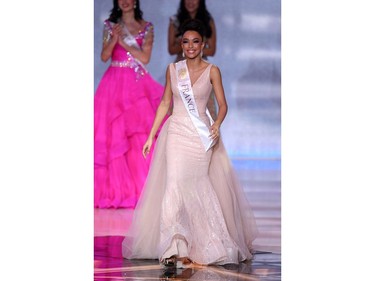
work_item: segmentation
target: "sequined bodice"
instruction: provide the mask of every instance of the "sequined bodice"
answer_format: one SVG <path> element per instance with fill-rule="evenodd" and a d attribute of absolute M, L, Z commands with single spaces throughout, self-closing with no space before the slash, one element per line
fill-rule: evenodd
<path fill-rule="evenodd" d="M 114 48 L 112 52 L 111 63 L 111 67 L 129 68 L 134 70 L 136 74 L 136 79 L 137 81 L 147 73 L 147 70 L 144 65 L 119 44 L 117 43 Z M 144 42 L 146 36 L 148 32 L 152 32 L 153 26 L 152 22 L 147 22 L 144 28 L 138 32 L 137 36 L 133 36 L 135 41 L 134 46 L 138 45 L 139 49 L 141 49 Z M 110 40 L 113 26 L 114 24 L 107 19 L 104 23 L 103 41 L 107 41 Z"/>
<path fill-rule="evenodd" d="M 116 44 L 113 50 L 112 55 L 112 61 L 124 61 L 128 60 L 129 56 L 131 56 L 123 47 L 118 44 Z M 147 33 L 153 26 L 151 22 L 147 22 L 143 30 L 139 31 L 137 35 L 135 36 L 134 36 L 140 48 L 142 48 L 142 45 L 144 41 L 145 37 Z"/>

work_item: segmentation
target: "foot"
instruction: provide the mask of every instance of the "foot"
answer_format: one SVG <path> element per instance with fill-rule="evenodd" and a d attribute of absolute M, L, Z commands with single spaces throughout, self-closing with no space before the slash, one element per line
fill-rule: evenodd
<path fill-rule="evenodd" d="M 180 258 L 182 259 L 177 259 L 176 267 L 179 268 L 188 268 L 192 267 L 193 263 L 190 259 L 186 258 Z"/>
<path fill-rule="evenodd" d="M 176 267 L 177 262 L 177 258 L 174 256 L 172 256 L 172 257 L 164 259 L 163 261 L 162 259 L 162 264 L 166 267 Z"/>

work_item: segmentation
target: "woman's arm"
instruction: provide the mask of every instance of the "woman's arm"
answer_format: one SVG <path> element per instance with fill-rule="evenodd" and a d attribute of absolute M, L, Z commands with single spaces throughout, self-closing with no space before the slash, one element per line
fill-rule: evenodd
<path fill-rule="evenodd" d="M 171 19 L 169 24 L 168 33 L 168 51 L 170 55 L 173 55 L 178 54 L 182 52 L 182 50 L 179 38 L 176 37 L 177 31 L 172 19 Z"/>
<path fill-rule="evenodd" d="M 119 39 L 119 44 L 127 50 L 133 56 L 137 59 L 144 64 L 148 64 L 150 60 L 152 51 L 154 36 L 153 28 L 152 26 L 147 30 L 142 47 L 139 49 L 135 47 L 127 45 L 123 40 Z"/>
<path fill-rule="evenodd" d="M 112 56 L 112 52 L 114 47 L 118 41 L 120 37 L 121 31 L 121 26 L 118 24 L 114 24 L 111 30 L 110 29 L 106 27 L 104 28 L 103 41 L 101 56 L 101 61 L 105 62 Z"/>
<path fill-rule="evenodd" d="M 212 83 L 215 95 L 218 106 L 218 111 L 217 118 L 214 123 L 211 127 L 211 135 L 213 139 L 217 138 L 219 135 L 219 131 L 220 127 L 226 116 L 227 112 L 228 109 L 223 87 L 222 83 L 222 79 L 221 75 L 220 70 L 218 67 L 213 65 L 211 68 L 210 72 L 210 76 L 211 82 Z"/>
<path fill-rule="evenodd" d="M 157 109 L 153 124 L 147 140 L 143 147 L 143 155 L 145 158 L 150 151 L 154 138 L 161 124 L 168 112 L 169 108 L 171 104 L 172 97 L 172 93 L 170 81 L 170 73 L 169 68 L 168 66 L 166 73 L 166 81 L 163 96 L 161 101 Z"/>
<path fill-rule="evenodd" d="M 211 19 L 209 23 L 210 27 L 211 27 L 212 31 L 211 37 L 206 39 L 206 45 L 204 49 L 203 50 L 203 55 L 206 56 L 214 56 L 216 51 L 216 27 L 213 19 Z"/>

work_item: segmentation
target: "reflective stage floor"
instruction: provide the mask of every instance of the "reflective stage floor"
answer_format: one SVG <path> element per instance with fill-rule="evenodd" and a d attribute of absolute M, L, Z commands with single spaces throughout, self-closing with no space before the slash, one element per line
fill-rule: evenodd
<path fill-rule="evenodd" d="M 185 269 L 178 269 L 174 268 L 168 269 L 163 268 L 159 265 L 158 260 L 127 260 L 122 258 L 121 253 L 121 243 L 124 237 L 122 236 L 108 236 L 104 237 L 96 237 L 94 241 L 95 243 L 95 261 L 94 280 L 98 281 L 111 280 L 224 280 L 263 280 L 272 281 L 281 280 L 281 258 L 279 253 L 263 252 L 257 252 L 253 261 L 242 263 L 238 265 L 216 266 L 195 266 Z"/>
<path fill-rule="evenodd" d="M 281 203 L 280 180 L 280 160 L 272 160 L 232 159 L 232 162 L 252 206 L 260 234 L 254 242 L 254 246 L 256 250 L 254 260 L 237 265 L 217 266 L 196 266 L 186 269 L 170 269 L 166 270 L 160 266 L 158 260 L 126 260 L 121 257 L 121 244 L 127 229 L 130 224 L 133 210 L 129 209 L 94 209 L 94 281 L 115 280 L 245 280 L 274 281 L 281 280 Z"/>

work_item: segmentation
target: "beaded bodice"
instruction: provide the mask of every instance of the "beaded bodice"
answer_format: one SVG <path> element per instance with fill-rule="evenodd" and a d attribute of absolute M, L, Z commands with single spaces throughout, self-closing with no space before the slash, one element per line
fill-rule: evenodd
<path fill-rule="evenodd" d="M 128 67 L 133 69 L 137 74 L 137 79 L 144 75 L 147 71 L 144 65 L 119 44 L 117 43 L 114 48 L 112 54 L 111 61 L 112 59 L 111 66 L 114 67 Z M 153 24 L 151 22 L 147 22 L 144 28 L 138 32 L 139 33 L 133 37 L 141 50 L 142 46 L 145 40 L 145 38 L 148 32 L 152 32 L 153 28 Z M 103 40 L 106 41 L 110 40 L 111 36 L 112 30 L 114 23 L 107 20 L 104 23 Z"/>

